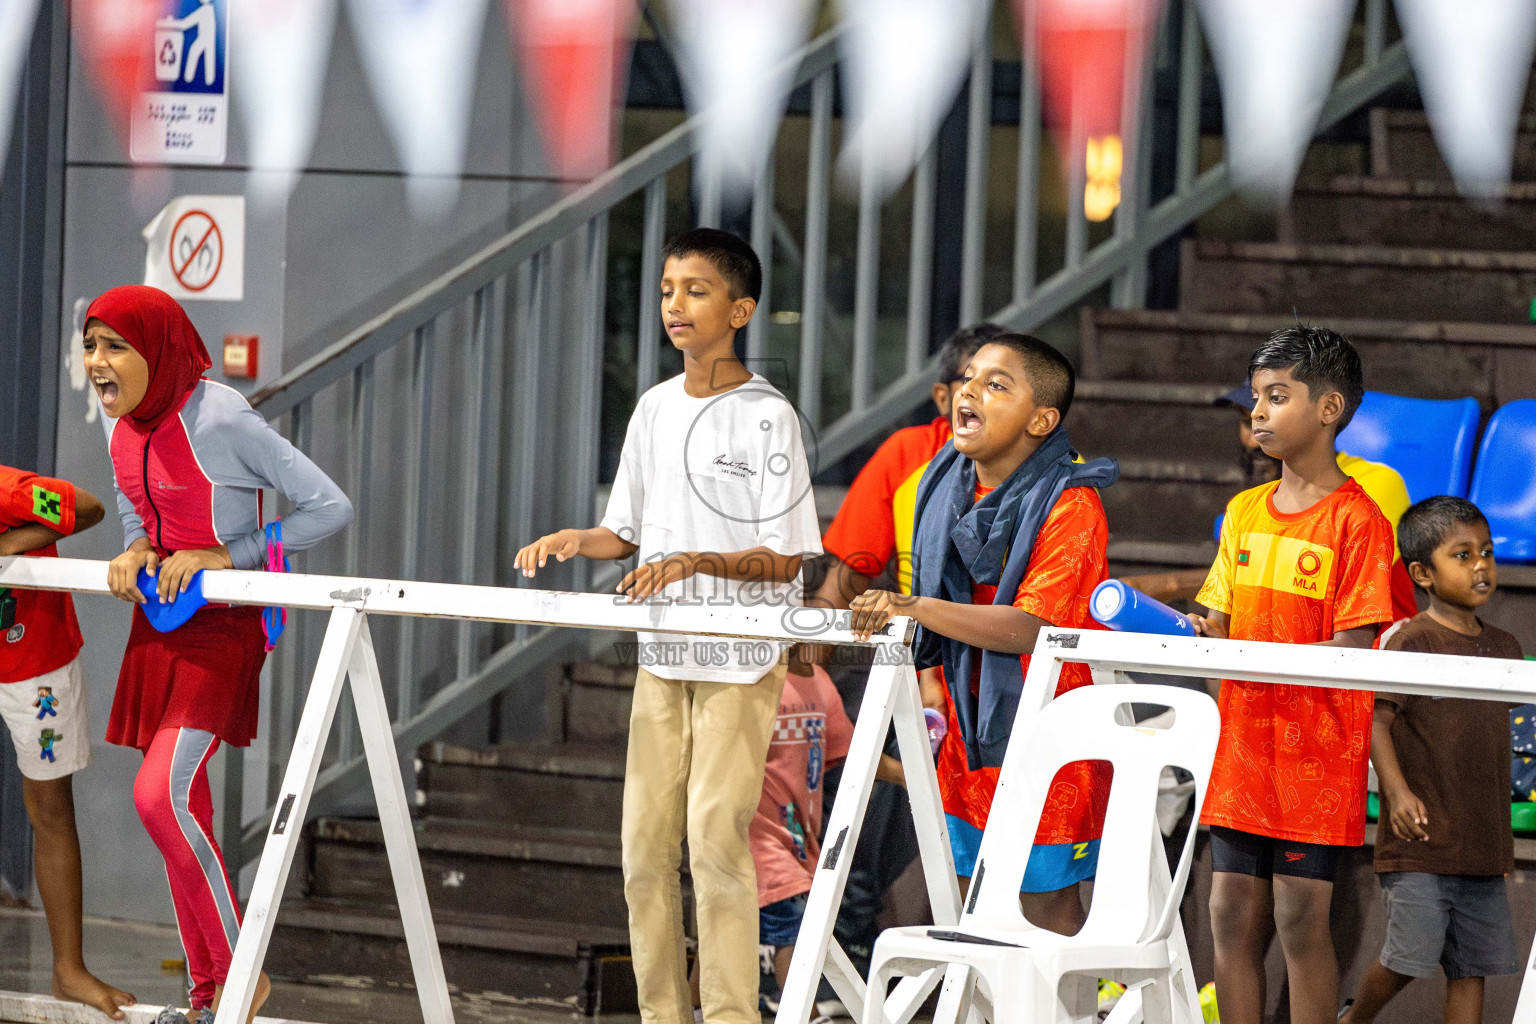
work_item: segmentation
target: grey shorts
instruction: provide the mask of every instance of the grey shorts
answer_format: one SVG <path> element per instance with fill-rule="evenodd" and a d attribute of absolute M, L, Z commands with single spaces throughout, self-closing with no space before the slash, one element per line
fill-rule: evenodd
<path fill-rule="evenodd" d="M 1487 977 L 1517 973 L 1519 967 L 1504 877 L 1441 875 L 1418 872 L 1386 872 L 1378 876 L 1384 891 L 1388 919 L 1386 940 L 1380 958 L 1381 965 L 1399 974 L 1417 978 L 1433 976 L 1438 964 L 1448 979 Z"/>

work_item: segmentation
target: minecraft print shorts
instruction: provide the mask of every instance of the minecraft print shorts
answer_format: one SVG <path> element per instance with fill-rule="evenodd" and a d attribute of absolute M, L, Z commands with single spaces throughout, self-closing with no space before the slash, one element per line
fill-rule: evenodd
<path fill-rule="evenodd" d="M 44 781 L 66 777 L 87 767 L 91 762 L 88 703 L 84 681 L 83 653 L 66 665 L 30 680 L 0 684 L 0 709 L 14 744 L 21 774 L 29 779 Z"/>

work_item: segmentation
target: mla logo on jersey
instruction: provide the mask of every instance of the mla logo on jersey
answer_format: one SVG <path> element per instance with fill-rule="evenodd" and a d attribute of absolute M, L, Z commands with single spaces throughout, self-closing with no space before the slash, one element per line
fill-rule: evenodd
<path fill-rule="evenodd" d="M 1322 558 L 1316 550 L 1306 549 L 1301 552 L 1296 561 L 1296 570 L 1297 574 L 1293 581 L 1292 586 L 1295 591 L 1305 594 L 1316 594 L 1319 589 L 1319 583 L 1315 578 L 1321 570 L 1323 562 Z"/>
<path fill-rule="evenodd" d="M 1320 599 L 1325 596 L 1326 581 L 1330 578 L 1334 555 L 1329 548 L 1298 538 L 1275 534 L 1249 533 L 1242 538 L 1243 547 L 1237 551 L 1235 581 L 1238 586 L 1258 587 L 1305 597 Z"/>

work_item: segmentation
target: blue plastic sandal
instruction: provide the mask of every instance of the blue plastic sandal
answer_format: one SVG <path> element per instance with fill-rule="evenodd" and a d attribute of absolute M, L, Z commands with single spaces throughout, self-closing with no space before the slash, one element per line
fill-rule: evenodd
<path fill-rule="evenodd" d="M 156 587 L 156 579 L 141 568 L 137 578 L 138 588 L 147 600 L 140 607 L 153 628 L 162 633 L 173 631 L 185 623 L 201 608 L 207 603 L 202 591 L 202 569 L 192 576 L 185 591 L 177 595 L 168 603 L 161 602 Z"/>

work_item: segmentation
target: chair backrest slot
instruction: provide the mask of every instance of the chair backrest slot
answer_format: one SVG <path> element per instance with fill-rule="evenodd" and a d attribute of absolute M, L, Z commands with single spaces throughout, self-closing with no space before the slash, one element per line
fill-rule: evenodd
<path fill-rule="evenodd" d="M 1022 916 L 1017 897 L 1052 781 L 1062 766 L 1079 761 L 1108 761 L 1113 771 L 1100 848 L 1093 904 L 1077 940 L 1105 944 L 1133 944 L 1167 936 L 1176 908 L 1172 895 L 1182 891 L 1192 857 L 1195 830 L 1191 830 L 1178 864 L 1171 892 L 1157 894 L 1161 901 L 1154 905 L 1154 859 L 1165 856 L 1155 813 L 1159 783 L 1164 766 L 1180 767 L 1195 777 L 1195 807 L 1202 804 L 1219 734 L 1219 711 L 1207 694 L 1175 686 L 1138 685 L 1088 685 L 1059 696 L 1042 708 L 1025 737 L 1016 732 L 1004 761 L 962 923 L 1027 933 L 1038 930 Z M 1165 708 L 1154 724 L 1135 723 L 1132 704 Z M 992 878 L 986 894 L 979 883 L 989 870 Z"/>

